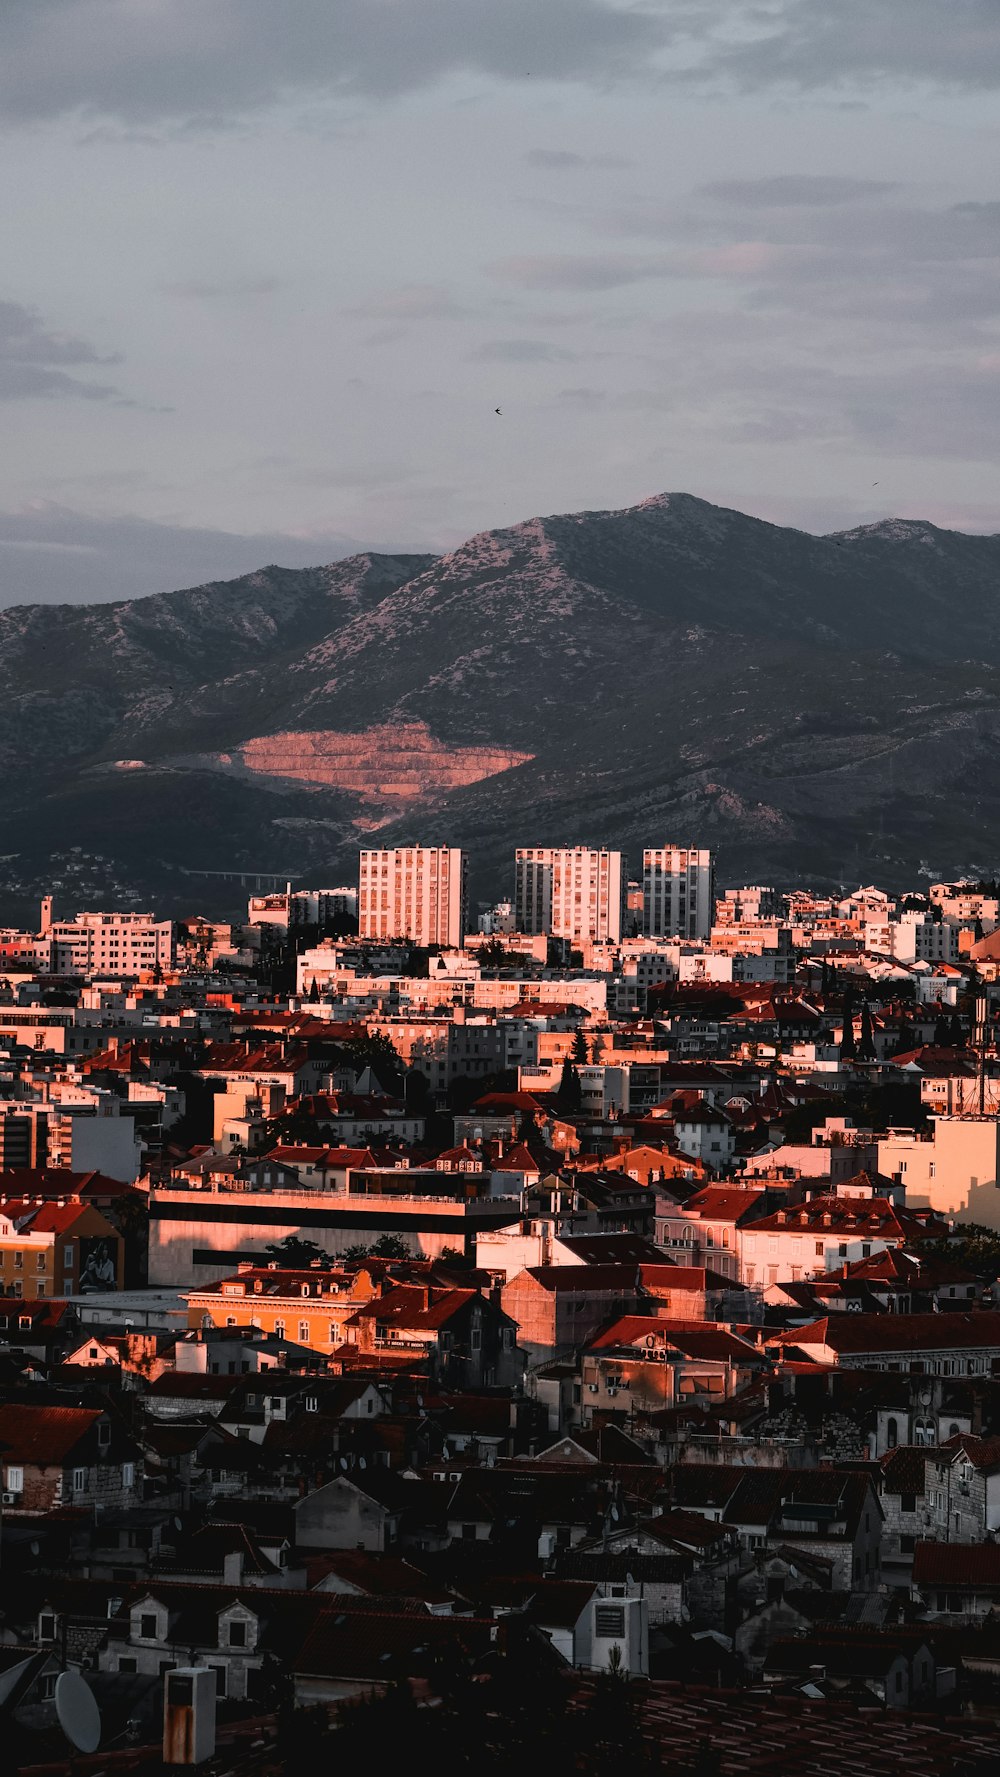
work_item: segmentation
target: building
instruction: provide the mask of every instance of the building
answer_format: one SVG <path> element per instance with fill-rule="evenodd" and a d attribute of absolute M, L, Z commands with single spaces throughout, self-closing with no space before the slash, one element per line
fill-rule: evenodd
<path fill-rule="evenodd" d="M 84 1203 L 77 1197 L 57 1200 L 0 1198 L 0 1287 L 3 1293 L 20 1297 L 65 1297 L 121 1288 L 124 1280 L 124 1244 L 116 1228 L 93 1205 Z"/>
<path fill-rule="evenodd" d="M 329 925 L 345 925 L 356 920 L 358 908 L 358 892 L 356 888 L 347 886 L 318 890 L 292 890 L 289 883 L 284 892 L 253 895 L 248 900 L 247 924 L 265 926 L 280 934 L 309 927 L 323 928 Z"/>
<path fill-rule="evenodd" d="M 795 1281 L 825 1274 L 926 1236 L 924 1224 L 885 1198 L 825 1194 L 756 1219 L 742 1228 L 740 1236 L 743 1281 L 749 1286 L 763 1288 L 785 1280 Z"/>
<path fill-rule="evenodd" d="M 515 858 L 515 910 L 518 930 L 531 934 L 543 933 L 567 940 L 575 947 L 594 942 L 617 942 L 621 940 L 625 882 L 622 852 L 576 846 L 572 848 L 519 848 Z"/>
<path fill-rule="evenodd" d="M 454 847 L 410 847 L 394 849 L 364 849 L 360 854 L 358 909 L 359 938 L 372 940 L 405 939 L 420 947 L 460 947 L 464 938 L 467 866 L 463 851 Z"/>
<path fill-rule="evenodd" d="M 1000 1125 L 995 1116 L 932 1116 L 930 1136 L 904 1131 L 891 1131 L 878 1142 L 878 1170 L 903 1185 L 910 1208 L 929 1208 L 941 1215 L 978 1223 L 1000 1230 Z"/>
<path fill-rule="evenodd" d="M 643 854 L 643 931 L 649 937 L 680 937 L 707 940 L 711 934 L 714 910 L 714 869 L 710 850 L 668 846 L 646 849 Z"/>
<path fill-rule="evenodd" d="M 242 1176 L 206 1175 L 206 1183 L 186 1185 L 180 1181 L 154 1186 L 150 1193 L 149 1283 L 189 1286 L 201 1277 L 217 1278 L 224 1266 L 268 1263 L 270 1247 L 290 1235 L 310 1239 L 332 1257 L 388 1233 L 404 1241 L 413 1257 L 437 1257 L 447 1248 L 472 1252 L 476 1231 L 504 1226 L 520 1219 L 520 1200 L 467 1195 L 465 1178 L 430 1169 L 350 1169 L 345 1190 L 289 1189 L 255 1183 Z"/>
<path fill-rule="evenodd" d="M 344 1330 L 346 1322 L 376 1294 L 374 1284 L 365 1269 L 354 1273 L 320 1268 L 290 1269 L 271 1263 L 265 1266 L 241 1265 L 236 1272 L 205 1287 L 186 1290 L 183 1294 L 188 1305 L 188 1324 L 194 1330 L 252 1328 L 280 1340 L 289 1339 L 314 1351 L 332 1353 L 350 1337 Z"/>
<path fill-rule="evenodd" d="M 94 1408 L 7 1403 L 0 1405 L 0 1460 L 3 1472 L 3 1513 L 44 1514 L 61 1508 L 132 1507 L 142 1502 L 142 1453 L 116 1415 Z"/>
<path fill-rule="evenodd" d="M 90 975 L 135 976 L 170 969 L 174 954 L 174 929 L 171 921 L 157 921 L 150 913 L 82 912 L 69 921 L 53 922 L 51 896 L 42 902 L 41 936 L 49 941 L 48 972 L 60 975 Z"/>

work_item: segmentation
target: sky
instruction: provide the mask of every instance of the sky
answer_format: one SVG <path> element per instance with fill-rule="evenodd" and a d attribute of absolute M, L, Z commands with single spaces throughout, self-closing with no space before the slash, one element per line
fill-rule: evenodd
<path fill-rule="evenodd" d="M 444 550 L 476 532 L 549 512 L 626 506 L 673 489 L 816 532 L 905 515 L 965 530 L 1000 531 L 1000 200 L 1000 6 L 991 0 L 372 0 L 4 0 L 0 13 L 0 603 L 127 597 L 238 574 L 272 561 L 298 567 L 362 548 Z"/>

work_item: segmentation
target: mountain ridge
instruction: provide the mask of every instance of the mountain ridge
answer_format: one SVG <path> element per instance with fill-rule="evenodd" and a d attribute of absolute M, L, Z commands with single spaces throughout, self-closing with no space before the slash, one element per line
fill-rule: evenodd
<path fill-rule="evenodd" d="M 516 843 L 616 842 L 630 851 L 669 841 L 714 845 L 724 878 L 840 880 L 858 872 L 904 882 L 917 871 L 992 868 L 1000 794 L 992 788 L 1000 746 L 1000 537 L 973 536 L 902 518 L 817 537 L 679 493 L 659 493 L 627 508 L 543 516 L 477 534 L 441 556 L 366 553 L 313 569 L 265 568 L 231 581 L 94 606 L 13 606 L 0 610 L 0 754 L 9 788 L 0 826 L 0 898 L 28 900 L 74 845 L 106 859 L 110 884 L 147 898 L 192 900 L 184 869 L 249 869 L 351 879 L 357 846 L 374 834 L 397 843 L 431 832 L 470 847 L 481 894 L 505 890 Z M 222 884 L 205 888 L 205 906 L 239 904 Z"/>

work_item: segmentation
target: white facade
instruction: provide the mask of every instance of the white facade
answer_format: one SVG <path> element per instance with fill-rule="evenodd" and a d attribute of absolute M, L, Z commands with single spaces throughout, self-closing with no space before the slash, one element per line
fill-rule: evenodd
<path fill-rule="evenodd" d="M 515 909 L 518 929 L 528 933 L 547 933 L 567 940 L 576 946 L 594 942 L 618 942 L 621 937 L 625 877 L 621 851 L 576 847 L 572 848 L 518 848 L 515 863 Z"/>
<path fill-rule="evenodd" d="M 937 1116 L 932 1119 L 932 1134 L 929 1139 L 910 1132 L 891 1132 L 878 1142 L 878 1170 L 904 1184 L 907 1208 L 929 1208 L 944 1216 L 980 1223 L 1000 1231 L 1000 1125 L 994 1116 Z"/>
<path fill-rule="evenodd" d="M 84 912 L 69 921 L 54 923 L 43 929 L 51 944 L 49 967 L 53 974 L 93 974 L 134 975 L 170 968 L 173 958 L 174 938 L 172 921 L 155 921 L 152 914 Z"/>
<path fill-rule="evenodd" d="M 714 871 L 711 851 L 705 849 L 669 846 L 646 849 L 643 854 L 643 931 L 650 937 L 673 936 L 708 939 L 711 933 L 714 910 Z"/>
<path fill-rule="evenodd" d="M 409 847 L 405 848 L 361 850 L 358 904 L 359 938 L 376 940 L 407 939 L 415 945 L 461 947 L 464 931 L 466 864 L 461 849 L 445 847 Z"/>

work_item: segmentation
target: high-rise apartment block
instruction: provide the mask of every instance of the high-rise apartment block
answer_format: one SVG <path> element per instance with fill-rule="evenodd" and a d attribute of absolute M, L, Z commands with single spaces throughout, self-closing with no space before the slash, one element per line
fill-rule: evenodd
<path fill-rule="evenodd" d="M 520 848 L 516 854 L 515 879 L 515 906 L 517 929 L 526 933 L 546 933 L 578 943 L 620 940 L 622 928 L 623 893 L 625 882 L 622 854 L 618 851 L 577 848 Z"/>
<path fill-rule="evenodd" d="M 465 924 L 466 862 L 461 849 L 445 847 L 411 847 L 360 851 L 358 914 L 360 938 L 385 940 L 406 939 L 419 946 L 458 947 L 462 945 Z"/>
<path fill-rule="evenodd" d="M 707 940 L 711 934 L 714 905 L 714 867 L 710 850 L 669 846 L 646 849 L 643 854 L 643 931 L 648 937 L 675 937 Z"/>

